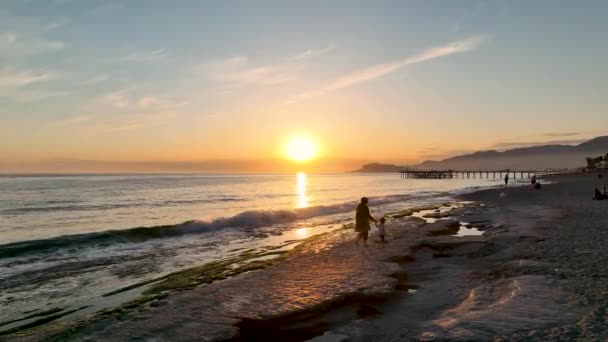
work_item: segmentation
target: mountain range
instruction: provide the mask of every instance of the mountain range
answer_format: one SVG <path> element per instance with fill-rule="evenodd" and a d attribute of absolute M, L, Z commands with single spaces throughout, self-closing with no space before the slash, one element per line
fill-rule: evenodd
<path fill-rule="evenodd" d="M 373 163 L 364 165 L 359 169 L 352 172 L 396 172 L 406 168 L 423 170 L 436 169 L 451 169 L 455 170 L 478 169 L 551 169 L 574 168 L 586 166 L 585 157 L 605 156 L 608 151 L 608 136 L 601 136 L 576 145 L 546 145 L 518 148 L 502 151 L 491 150 L 456 156 L 438 161 L 429 160 L 415 165 L 403 166 L 388 164 Z"/>

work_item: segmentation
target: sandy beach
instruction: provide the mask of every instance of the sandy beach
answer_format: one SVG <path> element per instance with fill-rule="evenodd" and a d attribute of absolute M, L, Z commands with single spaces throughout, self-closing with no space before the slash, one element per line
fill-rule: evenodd
<path fill-rule="evenodd" d="M 18 329 L 0 338 L 11 341 L 62 340 L 246 341 L 277 340 L 349 341 L 456 340 L 605 340 L 608 334 L 605 330 L 608 286 L 605 280 L 607 255 L 601 251 L 607 242 L 608 201 L 591 201 L 591 189 L 604 183 L 594 173 L 550 177 L 541 190 L 534 190 L 527 186 L 489 189 L 461 196 L 439 207 L 387 213 L 387 244 L 381 244 L 373 233 L 367 249 L 355 247 L 352 226 L 314 237 L 292 250 L 280 250 L 244 259 L 240 267 L 223 268 L 221 263 L 179 273 L 145 286 L 141 298 L 114 309 L 89 315 L 74 322 L 65 321 L 38 328 Z"/>

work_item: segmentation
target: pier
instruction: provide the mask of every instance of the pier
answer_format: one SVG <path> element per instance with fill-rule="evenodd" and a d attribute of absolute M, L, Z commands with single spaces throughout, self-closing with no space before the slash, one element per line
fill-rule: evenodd
<path fill-rule="evenodd" d="M 504 170 L 404 170 L 400 172 L 402 178 L 425 179 L 451 179 L 455 178 L 464 179 L 477 179 L 475 178 L 484 179 L 501 179 L 508 174 L 510 179 L 519 179 L 530 178 L 534 175 L 540 176 L 541 175 L 547 175 L 553 173 L 553 171 L 547 170 L 513 170 L 508 169 Z"/>

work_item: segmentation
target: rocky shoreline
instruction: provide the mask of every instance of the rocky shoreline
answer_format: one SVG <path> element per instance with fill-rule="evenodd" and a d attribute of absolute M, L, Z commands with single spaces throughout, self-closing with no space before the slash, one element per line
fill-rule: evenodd
<path fill-rule="evenodd" d="M 389 242 L 383 245 L 373 241 L 367 249 L 356 248 L 353 243 L 354 234 L 351 227 L 314 237 L 270 263 L 209 284 L 173 289 L 163 288 L 152 299 L 106 315 L 95 315 L 71 324 L 21 331 L 4 337 L 13 340 L 124 340 L 152 338 L 156 341 L 285 340 L 341 341 L 458 340 L 533 340 L 585 338 L 602 340 L 607 336 L 604 330 L 607 286 L 603 284 L 606 258 L 602 243 L 608 236 L 601 231 L 608 221 L 608 203 L 590 202 L 589 190 L 596 179 L 590 175 L 556 176 L 556 182 L 536 191 L 526 187 L 486 190 L 466 195 L 440 208 L 420 208 L 399 213 L 384 213 L 391 217 L 387 226 Z"/>

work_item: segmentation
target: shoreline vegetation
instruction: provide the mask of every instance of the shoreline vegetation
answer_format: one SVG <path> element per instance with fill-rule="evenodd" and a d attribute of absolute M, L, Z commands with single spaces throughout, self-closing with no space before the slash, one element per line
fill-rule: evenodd
<path fill-rule="evenodd" d="M 31 312 L 24 317 L 0 324 L 0 340 L 124 340 L 128 338 L 155 338 L 159 340 L 231 340 L 237 341 L 274 340 L 401 340 L 411 338 L 419 340 L 546 340 L 581 338 L 602 339 L 608 336 L 603 319 L 608 303 L 608 286 L 605 281 L 608 255 L 600 252 L 608 237 L 602 230 L 608 222 L 606 203 L 591 200 L 591 189 L 598 183 L 597 175 L 588 173 L 546 177 L 551 183 L 536 191 L 527 186 L 489 189 L 458 196 L 453 202 L 386 213 L 388 244 L 379 244 L 374 234 L 369 248 L 355 248 L 353 226 L 314 236 L 295 246 L 291 244 L 258 253 L 244 252 L 237 257 L 196 267 L 106 293 L 101 299 L 130 292 L 134 298 L 118 307 L 95 312 L 71 321 L 54 319 L 72 313 L 58 308 L 39 313 Z"/>

